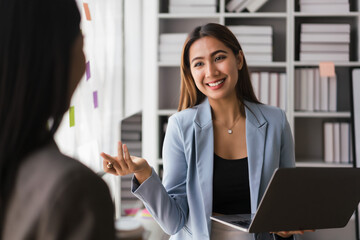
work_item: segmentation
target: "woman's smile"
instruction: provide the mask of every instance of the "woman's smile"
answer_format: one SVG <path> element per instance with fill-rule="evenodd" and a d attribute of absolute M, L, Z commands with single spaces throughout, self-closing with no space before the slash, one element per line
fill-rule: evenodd
<path fill-rule="evenodd" d="M 226 79 L 227 78 L 223 78 L 223 79 L 216 80 L 211 82 L 206 83 L 207 86 L 213 90 L 219 89 L 223 86 Z"/>

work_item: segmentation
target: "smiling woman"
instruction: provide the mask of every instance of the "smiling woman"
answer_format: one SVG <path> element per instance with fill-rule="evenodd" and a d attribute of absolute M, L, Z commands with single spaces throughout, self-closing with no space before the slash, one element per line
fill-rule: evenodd
<path fill-rule="evenodd" d="M 114 157 L 102 153 L 104 160 L 104 170 L 115 175 L 123 175 L 134 173 L 132 192 L 142 200 L 152 215 L 167 233 L 171 235 L 171 239 L 213 239 L 217 240 L 242 239 L 270 239 L 284 237 L 293 238 L 292 234 L 302 233 L 298 232 L 260 233 L 255 236 L 225 227 L 211 222 L 210 216 L 214 214 L 246 214 L 255 213 L 259 202 L 273 173 L 277 167 L 295 167 L 293 139 L 285 113 L 280 109 L 261 104 L 254 95 L 244 54 L 238 41 L 228 28 L 218 24 L 211 23 L 195 28 L 189 35 L 183 47 L 181 67 L 181 94 L 177 113 L 169 118 L 163 149 L 164 174 L 162 182 L 156 173 L 149 165 L 145 159 L 131 156 L 126 147 L 119 143 L 118 156 Z M 111 170 L 106 167 L 109 161 L 113 164 Z"/>

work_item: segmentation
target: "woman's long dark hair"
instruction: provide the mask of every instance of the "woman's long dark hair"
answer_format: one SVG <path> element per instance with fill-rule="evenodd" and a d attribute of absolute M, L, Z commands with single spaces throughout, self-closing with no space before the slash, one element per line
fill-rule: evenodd
<path fill-rule="evenodd" d="M 18 168 L 27 155 L 50 141 L 59 125 L 63 115 L 69 107 L 69 71 L 70 53 L 75 40 L 80 32 L 80 14 L 77 8 L 75 0 L 0 0 L 0 130 L 0 237 L 2 233 L 2 227 L 8 201 L 13 187 Z M 48 119 L 53 119 L 52 127 L 47 128 Z"/>
<path fill-rule="evenodd" d="M 178 107 L 178 111 L 195 106 L 203 101 L 206 96 L 199 90 L 197 88 L 193 79 L 190 68 L 189 52 L 190 48 L 195 41 L 199 39 L 207 36 L 215 38 L 220 41 L 226 46 L 232 50 L 236 57 L 242 49 L 237 39 L 231 31 L 225 26 L 215 23 L 209 23 L 198 27 L 197 27 L 189 34 L 182 51 L 181 66 L 181 81 L 180 98 Z M 256 97 L 253 90 L 246 61 L 244 56 L 243 60 L 244 62 L 242 68 L 238 72 L 238 81 L 235 87 L 237 97 L 243 105 L 245 100 L 256 103 L 260 103 Z"/>

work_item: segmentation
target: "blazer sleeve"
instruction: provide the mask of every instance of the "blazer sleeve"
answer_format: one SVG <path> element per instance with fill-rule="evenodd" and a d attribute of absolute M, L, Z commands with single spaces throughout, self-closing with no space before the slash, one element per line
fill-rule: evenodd
<path fill-rule="evenodd" d="M 93 240 L 98 239 L 111 240 L 115 240 L 114 215 L 114 208 L 108 187 L 104 181 L 89 169 L 84 169 L 76 168 L 65 176 L 54 191 L 49 202 L 49 206 L 45 207 L 39 218 L 39 227 L 37 237 L 40 240 L 71 240 Z"/>
<path fill-rule="evenodd" d="M 139 186 L 136 180 L 133 178 L 133 183 L 132 192 L 141 200 L 142 200 L 148 210 L 166 233 L 172 235 L 181 230 L 187 221 L 188 215 L 188 206 L 186 190 L 187 162 L 186 164 L 184 149 L 184 142 L 182 136 L 182 132 L 175 116 L 169 117 L 169 119 L 163 146 L 163 165 L 164 169 L 163 184 L 154 170 L 149 178 Z"/>
<path fill-rule="evenodd" d="M 292 133 L 288 122 L 286 116 L 285 112 L 281 110 L 282 114 L 282 130 L 280 156 L 280 167 L 282 168 L 286 168 L 295 167 L 294 143 Z"/>

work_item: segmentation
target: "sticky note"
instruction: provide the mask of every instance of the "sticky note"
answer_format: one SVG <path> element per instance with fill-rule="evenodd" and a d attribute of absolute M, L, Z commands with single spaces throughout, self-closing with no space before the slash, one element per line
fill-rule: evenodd
<path fill-rule="evenodd" d="M 98 106 L 98 96 L 97 91 L 94 91 L 93 94 L 93 98 L 94 108 L 97 108 Z"/>
<path fill-rule="evenodd" d="M 69 117 L 70 127 L 76 126 L 75 125 L 75 115 L 74 106 L 71 106 L 69 110 Z"/>
<path fill-rule="evenodd" d="M 87 80 L 91 77 L 90 68 L 90 63 L 89 60 L 86 64 L 86 80 Z"/>
<path fill-rule="evenodd" d="M 335 75 L 335 64 L 332 62 L 320 62 L 319 64 L 319 68 L 320 76 L 323 77 L 334 77 Z"/>
<path fill-rule="evenodd" d="M 139 208 L 127 208 L 129 209 L 124 209 L 125 215 L 128 216 L 135 216 L 136 214 L 139 210 Z"/>
<path fill-rule="evenodd" d="M 143 218 L 151 218 L 152 216 L 151 215 L 146 208 L 142 210 L 141 214 Z"/>
<path fill-rule="evenodd" d="M 86 19 L 89 21 L 91 21 L 91 17 L 89 8 L 88 3 L 83 3 L 83 5 L 85 13 Z"/>

